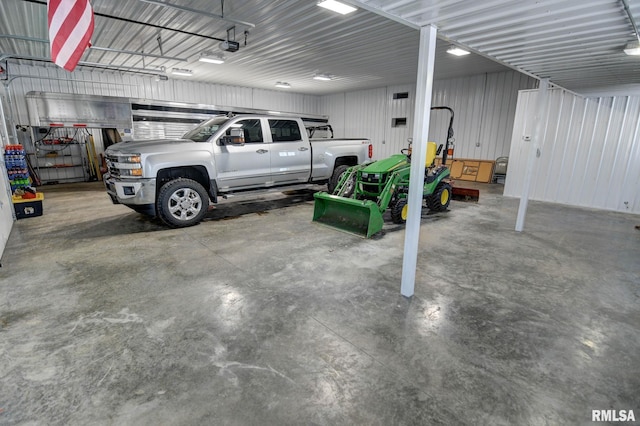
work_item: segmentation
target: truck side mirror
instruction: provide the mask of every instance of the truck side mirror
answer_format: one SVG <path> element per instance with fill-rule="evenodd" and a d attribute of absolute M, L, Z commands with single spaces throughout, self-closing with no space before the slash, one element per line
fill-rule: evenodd
<path fill-rule="evenodd" d="M 245 141 L 244 134 L 244 130 L 241 128 L 232 128 L 227 130 L 224 136 L 222 136 L 220 140 L 223 145 L 231 144 L 232 145 L 244 145 Z"/>

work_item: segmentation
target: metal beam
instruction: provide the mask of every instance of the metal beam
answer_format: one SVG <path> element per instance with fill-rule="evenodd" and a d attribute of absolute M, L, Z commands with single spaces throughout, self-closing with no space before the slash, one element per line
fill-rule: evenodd
<path fill-rule="evenodd" d="M 152 70 L 145 68 L 141 68 L 125 66 L 109 65 L 83 61 L 78 62 L 78 66 L 84 66 L 115 71 L 130 72 L 137 74 L 155 76 L 165 74 L 165 71 L 161 70 Z M 10 59 L 23 60 L 27 60 L 31 61 L 53 63 L 53 61 L 49 58 L 24 55 L 14 54 L 0 54 L 0 61 Z"/>
<path fill-rule="evenodd" d="M 249 23 L 247 22 L 226 17 L 222 15 L 214 14 L 209 12 L 191 8 L 190 7 L 173 4 L 169 3 L 159 0 L 138 0 L 143 2 L 181 11 L 184 11 L 212 18 L 218 19 L 237 24 L 253 28 L 255 27 L 255 24 Z"/>
<path fill-rule="evenodd" d="M 622 3 L 625 11 L 631 24 L 637 39 L 640 43 L 640 34 L 634 18 L 632 14 L 627 0 L 621 0 Z"/>
<path fill-rule="evenodd" d="M 343 2 L 379 15 L 396 22 L 415 29 L 420 29 L 419 25 L 415 23 L 402 18 L 398 16 L 387 12 L 381 8 L 377 6 L 372 6 L 362 1 L 352 0 L 343 0 Z"/>
<path fill-rule="evenodd" d="M 123 22 L 131 23 L 153 28 L 175 32 L 196 37 L 199 37 L 222 42 L 226 40 L 221 38 L 220 38 L 191 32 L 172 28 L 155 24 L 148 22 L 143 22 L 135 20 L 97 12 L 94 9 L 94 16 L 97 17 L 106 18 Z M 48 4 L 46 0 L 22 0 L 22 1 L 41 5 L 46 6 Z"/>
<path fill-rule="evenodd" d="M 149 57 L 161 59 L 172 60 L 183 62 L 186 62 L 190 59 L 186 58 L 173 57 L 134 51 L 117 49 L 105 47 L 94 46 L 90 46 L 89 49 L 109 52 L 126 54 L 145 57 Z M 30 41 L 49 44 L 49 40 L 45 39 L 31 37 L 18 35 L 0 34 L 0 38 L 14 39 L 19 40 Z"/>
<path fill-rule="evenodd" d="M 432 98 L 437 30 L 435 26 L 430 25 L 420 29 L 420 40 L 416 90 L 412 152 L 413 164 L 410 170 L 410 178 L 408 198 L 408 215 L 406 224 L 402 275 L 401 294 L 406 297 L 411 297 L 414 293 L 418 246 L 419 239 L 425 171 L 424 163 L 426 156 L 429 130 L 431 102 Z"/>

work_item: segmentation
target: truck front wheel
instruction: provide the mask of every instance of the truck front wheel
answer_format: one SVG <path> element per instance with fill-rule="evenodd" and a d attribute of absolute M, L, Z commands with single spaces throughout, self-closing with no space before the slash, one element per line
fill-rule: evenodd
<path fill-rule="evenodd" d="M 347 165 L 341 165 L 336 167 L 328 183 L 328 193 L 333 194 L 343 176 L 351 166 Z M 353 194 L 355 187 L 355 180 L 356 178 L 354 174 L 349 182 L 345 183 L 344 191 L 341 195 L 346 198 L 350 198 Z"/>
<path fill-rule="evenodd" d="M 156 207 L 157 213 L 161 220 L 167 225 L 174 228 L 186 227 L 195 225 L 199 223 L 207 212 L 208 204 L 208 196 L 206 191 L 201 184 L 193 180 L 185 178 L 177 178 L 166 183 L 160 188 L 156 202 Z"/>

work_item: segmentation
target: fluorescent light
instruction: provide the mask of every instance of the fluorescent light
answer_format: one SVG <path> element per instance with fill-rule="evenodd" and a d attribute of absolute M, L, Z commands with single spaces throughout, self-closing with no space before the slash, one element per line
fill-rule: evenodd
<path fill-rule="evenodd" d="M 222 64 L 226 61 L 225 60 L 224 56 L 217 54 L 213 54 L 206 52 L 202 52 L 199 58 L 199 61 L 208 63 L 217 64 Z"/>
<path fill-rule="evenodd" d="M 219 59 L 206 57 L 203 57 L 199 58 L 199 61 L 208 63 L 217 64 L 222 64 L 226 61 L 223 59 Z"/>
<path fill-rule="evenodd" d="M 291 88 L 291 85 L 289 83 L 285 82 L 278 82 L 274 85 L 277 87 L 282 88 Z"/>
<path fill-rule="evenodd" d="M 333 79 L 334 78 L 330 75 L 326 74 L 314 74 L 313 79 L 323 81 L 329 81 Z"/>
<path fill-rule="evenodd" d="M 191 76 L 193 75 L 193 71 L 188 69 L 174 68 L 172 70 L 172 74 L 176 75 L 185 76 Z"/>
<path fill-rule="evenodd" d="M 345 15 L 353 12 L 357 10 L 357 8 L 345 4 L 334 0 L 325 0 L 316 4 L 319 6 L 338 13 Z"/>
<path fill-rule="evenodd" d="M 636 43 L 631 43 L 627 44 L 624 50 L 624 53 L 628 55 L 637 56 L 635 55 L 640 55 L 640 42 L 634 42 Z"/>
<path fill-rule="evenodd" d="M 457 56 L 462 56 L 470 54 L 470 52 L 461 48 L 455 46 L 451 46 L 447 51 L 447 53 Z"/>

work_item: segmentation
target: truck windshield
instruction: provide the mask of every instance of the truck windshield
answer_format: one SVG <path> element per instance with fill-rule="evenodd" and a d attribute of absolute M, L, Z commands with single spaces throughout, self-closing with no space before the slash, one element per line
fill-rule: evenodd
<path fill-rule="evenodd" d="M 183 139 L 189 139 L 195 142 L 204 142 L 210 139 L 213 134 L 225 123 L 228 121 L 228 118 L 223 116 L 224 117 L 215 117 L 201 123 L 196 127 L 188 132 L 183 136 Z"/>

